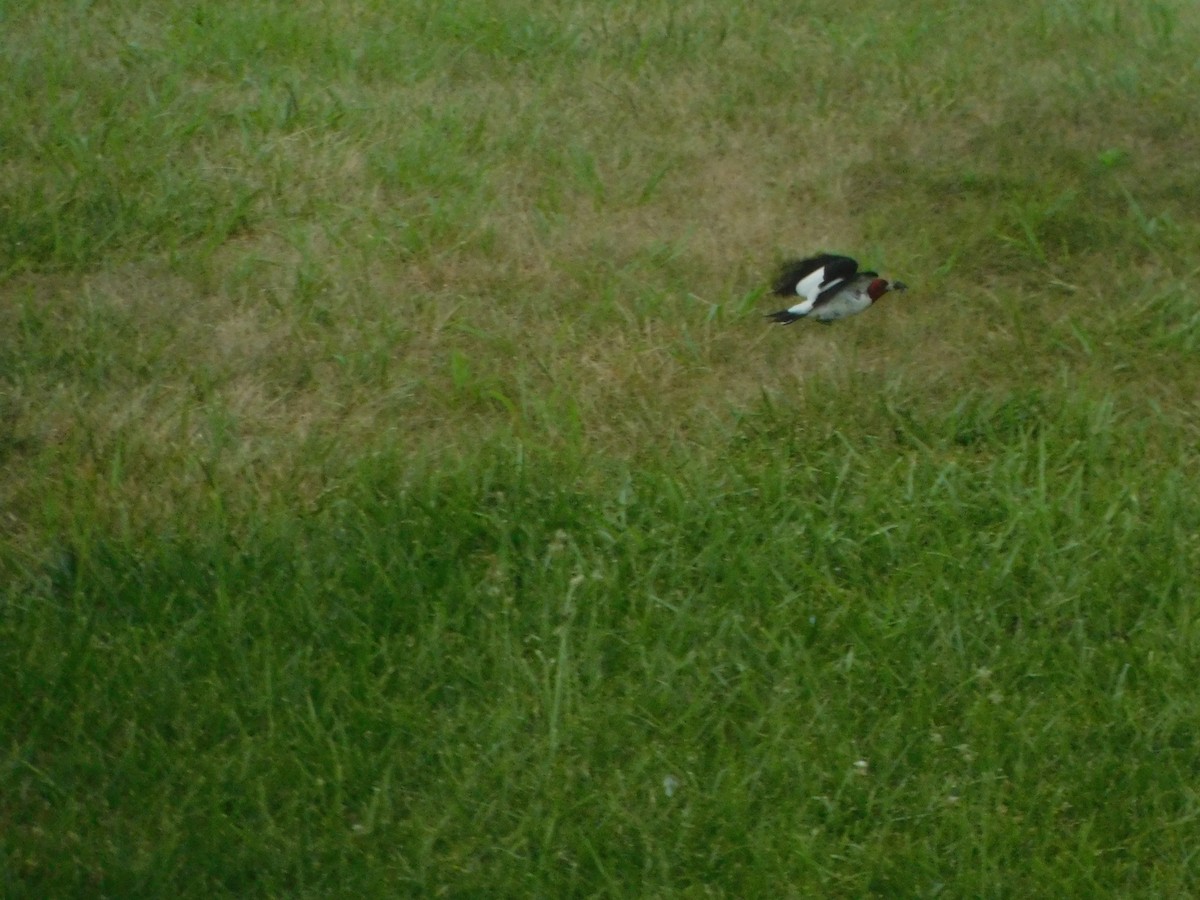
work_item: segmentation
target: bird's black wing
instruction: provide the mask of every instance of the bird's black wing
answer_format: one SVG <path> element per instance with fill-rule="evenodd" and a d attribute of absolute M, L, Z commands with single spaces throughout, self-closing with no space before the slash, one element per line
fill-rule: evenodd
<path fill-rule="evenodd" d="M 845 280 L 853 277 L 859 264 L 852 258 L 831 254 L 823 253 L 805 259 L 786 262 L 781 267 L 773 285 L 773 293 L 782 296 L 794 296 L 797 292 L 797 286 L 801 281 L 820 269 L 824 269 L 821 280 L 822 284 L 837 280 Z"/>
<path fill-rule="evenodd" d="M 836 285 L 824 291 L 813 303 L 813 310 L 817 309 L 831 301 L 843 288 L 849 285 L 849 279 L 845 282 L 840 282 Z M 878 273 L 871 271 L 858 272 L 854 279 L 857 283 L 862 284 L 864 280 L 869 280 L 878 277 Z"/>

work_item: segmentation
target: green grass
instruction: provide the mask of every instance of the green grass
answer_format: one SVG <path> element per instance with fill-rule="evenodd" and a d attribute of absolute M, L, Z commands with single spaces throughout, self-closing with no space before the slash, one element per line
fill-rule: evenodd
<path fill-rule="evenodd" d="M 1195 285 L 1200 268 L 1200 12 L 1184 2 L 953 5 L 872 0 L 866 4 L 562 3 L 152 4 L 0 3 L 0 338 L 0 892 L 8 896 L 1189 896 L 1200 892 L 1200 492 L 1200 314 Z M 767 328 L 765 286 L 781 257 L 821 249 L 849 252 L 914 289 L 833 327 Z"/>

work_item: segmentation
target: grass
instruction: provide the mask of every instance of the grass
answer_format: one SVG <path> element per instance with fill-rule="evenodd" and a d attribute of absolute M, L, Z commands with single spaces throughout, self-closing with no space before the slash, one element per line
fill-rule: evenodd
<path fill-rule="evenodd" d="M 1188 896 L 1198 892 L 1200 568 L 1197 145 L 1199 14 L 1186 2 L 994 4 L 984 9 L 874 0 L 851 11 L 842 4 L 511 3 L 149 4 L 0 3 L 0 68 L 11 97 L 0 113 L 0 676 L 0 875 L 6 896 Z M 831 328 L 767 329 L 765 285 L 782 257 L 819 248 L 852 253 L 914 289 Z"/>

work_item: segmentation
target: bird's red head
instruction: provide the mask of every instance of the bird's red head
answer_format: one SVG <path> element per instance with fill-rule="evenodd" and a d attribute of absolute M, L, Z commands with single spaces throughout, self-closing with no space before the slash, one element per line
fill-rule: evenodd
<path fill-rule="evenodd" d="M 891 289 L 888 280 L 881 278 L 876 278 L 868 284 L 867 294 L 873 302 L 877 300 Z"/>

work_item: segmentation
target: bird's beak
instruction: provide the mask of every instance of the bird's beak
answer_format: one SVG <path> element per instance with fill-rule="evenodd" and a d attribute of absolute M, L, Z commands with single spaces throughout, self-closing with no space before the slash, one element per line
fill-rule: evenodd
<path fill-rule="evenodd" d="M 892 291 L 902 292 L 907 290 L 908 286 L 904 283 L 900 281 L 893 281 L 890 287 Z"/>

